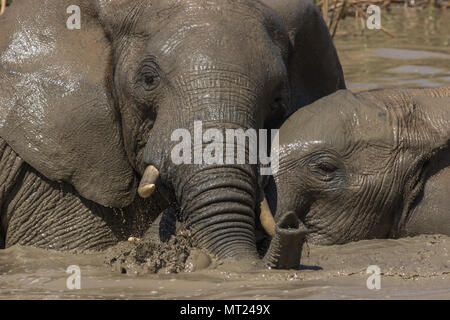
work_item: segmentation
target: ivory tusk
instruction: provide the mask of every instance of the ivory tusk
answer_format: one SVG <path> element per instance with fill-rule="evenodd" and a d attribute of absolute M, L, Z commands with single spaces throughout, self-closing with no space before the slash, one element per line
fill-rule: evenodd
<path fill-rule="evenodd" d="M 265 199 L 261 202 L 260 209 L 261 213 L 260 214 L 260 220 L 263 227 L 266 232 L 272 237 L 275 235 L 275 222 L 271 212 L 268 204 L 266 198 L 263 198 Z"/>
<path fill-rule="evenodd" d="M 6 0 L 1 0 L 0 7 L 0 15 L 1 15 L 5 12 L 6 6 Z"/>
<path fill-rule="evenodd" d="M 159 171 L 154 166 L 150 165 L 145 169 L 145 171 L 140 182 L 138 189 L 138 194 L 143 198 L 147 198 L 151 196 L 155 190 L 156 188 L 156 182 L 159 176 Z"/>
<path fill-rule="evenodd" d="M 141 239 L 136 237 L 132 237 L 132 236 L 128 238 L 128 242 L 134 243 L 136 244 L 140 243 Z"/>

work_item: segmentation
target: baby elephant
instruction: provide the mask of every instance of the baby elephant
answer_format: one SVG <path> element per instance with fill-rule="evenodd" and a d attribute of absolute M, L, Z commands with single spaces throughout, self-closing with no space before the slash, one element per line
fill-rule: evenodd
<path fill-rule="evenodd" d="M 271 152 L 279 152 L 279 170 L 274 176 L 274 187 L 268 196 L 269 202 L 275 211 L 275 221 L 285 212 L 293 211 L 309 230 L 308 240 L 319 245 L 338 244 L 365 239 L 410 236 L 420 234 L 450 234 L 450 87 L 433 89 L 378 90 L 354 94 L 346 90 L 341 90 L 301 109 L 289 117 L 279 131 L 279 148 Z"/>

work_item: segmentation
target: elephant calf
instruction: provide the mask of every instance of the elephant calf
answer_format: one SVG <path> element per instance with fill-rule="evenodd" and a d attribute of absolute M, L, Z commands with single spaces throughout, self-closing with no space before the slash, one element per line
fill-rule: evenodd
<path fill-rule="evenodd" d="M 274 176 L 274 187 L 269 194 L 270 203 L 276 209 L 275 221 L 282 213 L 293 211 L 311 232 L 308 237 L 311 242 L 324 245 L 345 243 L 364 239 L 409 236 L 426 233 L 431 234 L 450 234 L 450 87 L 432 89 L 378 90 L 354 94 L 346 90 L 342 90 L 321 99 L 297 111 L 284 123 L 279 132 L 279 170 Z"/>

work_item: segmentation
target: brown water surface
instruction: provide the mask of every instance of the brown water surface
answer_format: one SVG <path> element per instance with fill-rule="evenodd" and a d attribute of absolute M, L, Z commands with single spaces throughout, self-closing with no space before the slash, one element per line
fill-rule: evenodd
<path fill-rule="evenodd" d="M 356 28 L 354 18 L 349 17 L 342 21 L 334 40 L 341 60 L 348 87 L 355 91 L 377 88 L 410 87 L 433 87 L 445 85 L 450 85 L 450 10 L 417 9 L 398 7 L 393 7 L 390 12 L 382 11 L 381 20 L 382 27 L 395 37 L 390 36 L 382 30 L 371 30 L 365 29 L 362 36 L 354 36 L 361 33 L 360 27 Z"/>

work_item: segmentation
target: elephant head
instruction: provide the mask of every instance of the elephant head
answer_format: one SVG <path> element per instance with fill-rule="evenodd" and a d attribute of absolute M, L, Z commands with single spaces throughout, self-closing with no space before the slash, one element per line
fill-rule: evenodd
<path fill-rule="evenodd" d="M 431 160 L 441 152 L 448 152 L 450 137 L 450 92 L 447 88 L 422 90 L 383 90 L 362 93 L 355 95 L 348 91 L 341 90 L 299 110 L 284 123 L 279 132 L 279 170 L 274 177 L 276 188 L 276 215 L 292 210 L 312 233 L 306 236 L 311 242 L 321 244 L 339 244 L 351 241 L 400 235 L 407 220 L 411 204 L 423 186 L 425 173 Z"/>
<path fill-rule="evenodd" d="M 56 1 L 47 0 L 36 4 L 32 1 L 15 1 L 5 17 L 7 39 L 0 42 L 1 84 L 12 88 L 0 97 L 0 134 L 27 162 L 51 179 L 71 183 L 82 196 L 106 206 L 123 207 L 135 198 L 137 183 L 142 176 L 139 193 L 147 198 L 159 184 L 173 192 L 195 243 L 222 258 L 243 256 L 256 258 L 255 239 L 255 215 L 261 200 L 257 164 L 210 163 L 180 164 L 173 161 L 171 154 L 176 144 L 171 138 L 174 131 L 183 129 L 195 136 L 194 123 L 199 120 L 205 130 L 277 128 L 295 108 L 344 87 L 341 67 L 327 30 L 317 10 L 311 3 L 303 1 L 285 1 L 294 10 L 288 13 L 277 12 L 278 2 L 215 0 L 211 1 L 143 0 Z M 66 27 L 68 5 L 79 5 L 81 13 L 81 30 L 71 30 Z M 287 212 L 279 228 L 297 226 Z M 13 17 L 18 17 L 20 24 L 14 24 Z M 225 143 L 223 148 L 235 148 Z"/>

